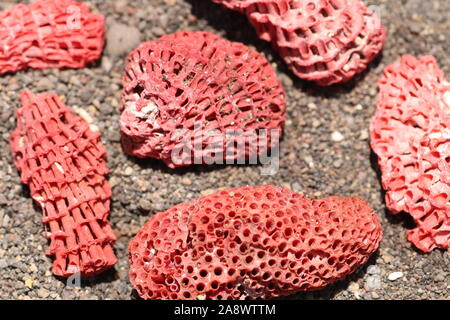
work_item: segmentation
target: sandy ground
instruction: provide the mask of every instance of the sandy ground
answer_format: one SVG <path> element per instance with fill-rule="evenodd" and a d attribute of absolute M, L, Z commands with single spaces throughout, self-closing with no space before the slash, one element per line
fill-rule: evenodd
<path fill-rule="evenodd" d="M 384 67 L 398 59 L 401 54 L 433 54 L 444 70 L 450 73 L 450 43 L 448 39 L 450 27 L 450 0 L 370 0 L 367 4 L 381 6 L 382 20 L 388 30 L 388 39 L 382 56 L 373 63 L 368 71 L 348 84 L 324 89 L 295 78 L 286 68 L 267 43 L 259 40 L 244 17 L 205 0 L 89 0 L 90 7 L 106 15 L 109 28 L 115 27 L 117 31 L 108 35 L 110 43 L 101 62 L 89 68 L 78 70 L 64 70 L 26 71 L 0 77 L 0 223 L 0 299 L 136 299 L 128 279 L 127 243 L 152 214 L 219 188 L 267 183 L 284 186 L 313 198 L 335 195 L 356 195 L 368 201 L 381 218 L 385 235 L 379 250 L 359 272 L 321 291 L 297 294 L 293 299 L 450 299 L 450 251 L 438 250 L 426 255 L 416 251 L 405 238 L 405 231 L 415 225 L 406 214 L 393 215 L 385 209 L 377 166 L 369 146 L 368 127 L 375 110 L 376 82 Z M 261 51 L 273 64 L 288 94 L 287 119 L 285 134 L 281 147 L 281 164 L 278 174 L 271 176 L 261 176 L 259 166 L 236 166 L 192 167 L 174 171 L 155 160 L 139 161 L 125 156 L 119 143 L 118 116 L 117 108 L 120 94 L 124 52 L 142 40 L 154 39 L 164 34 L 186 29 L 191 30 L 206 30 L 217 33 L 231 40 L 241 41 Z M 18 94 L 26 88 L 35 92 L 54 91 L 63 96 L 67 105 L 85 109 L 101 129 L 108 154 L 109 180 L 113 190 L 113 200 L 110 220 L 118 236 L 116 251 L 119 261 L 115 268 L 96 278 L 83 281 L 81 288 L 71 288 L 51 274 L 51 261 L 43 254 L 48 242 L 43 235 L 40 211 L 32 204 L 27 187 L 20 184 L 18 174 L 11 161 L 8 144 L 9 135 L 15 126 L 15 111 L 19 106 Z M 0 1 L 2 8 L 24 1 Z M 388 279 L 393 272 L 402 272 L 395 282 Z"/>

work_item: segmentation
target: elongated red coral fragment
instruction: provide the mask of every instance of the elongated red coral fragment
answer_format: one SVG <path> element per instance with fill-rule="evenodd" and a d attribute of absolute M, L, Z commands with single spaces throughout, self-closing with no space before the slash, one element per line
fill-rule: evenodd
<path fill-rule="evenodd" d="M 92 13 L 86 4 L 77 2 L 73 0 L 38 0 L 28 5 L 21 4 L 0 12 L 0 74 L 31 68 L 41 69 L 48 68 L 81 68 L 100 57 L 104 46 L 104 16 Z"/>
<path fill-rule="evenodd" d="M 417 227 L 407 232 L 408 240 L 422 251 L 429 252 L 435 248 L 449 248 L 450 240 L 450 84 L 445 80 L 443 72 L 439 68 L 434 57 L 426 56 L 417 59 L 410 55 L 405 55 L 397 62 L 385 68 L 384 74 L 379 81 L 380 90 L 377 109 L 371 124 L 371 145 L 378 158 L 382 174 L 382 183 L 386 193 L 386 202 L 388 209 L 394 213 L 407 212 L 413 217 Z"/>
<path fill-rule="evenodd" d="M 258 156 L 277 144 L 285 119 L 285 93 L 273 69 L 264 57 L 242 44 L 228 41 L 210 33 L 186 31 L 164 36 L 157 40 L 143 43 L 129 55 L 123 81 L 120 126 L 124 150 L 131 155 L 142 158 L 150 157 L 162 160 L 171 168 L 193 164 L 209 164 L 240 159 L 246 160 Z"/>
<path fill-rule="evenodd" d="M 29 185 L 31 196 L 42 209 L 46 235 L 50 240 L 50 247 L 45 253 L 54 257 L 52 272 L 56 275 L 66 277 L 79 273 L 83 276 L 93 276 L 111 267 L 117 262 L 112 247 L 115 241 L 115 236 L 107 220 L 109 215 L 111 190 L 104 176 L 109 172 L 106 166 L 106 152 L 100 141 L 100 135 L 97 128 L 89 124 L 66 107 L 55 94 L 43 94 L 36 96 L 26 90 L 21 96 L 22 106 L 17 112 L 17 127 L 10 137 L 10 146 L 16 166 L 21 173 L 21 182 Z"/>
<path fill-rule="evenodd" d="M 179 205 L 153 216 L 129 244 L 130 279 L 140 296 L 146 299 L 268 299 L 288 295 L 300 291 L 319 289 L 344 277 L 366 262 L 371 254 L 378 249 L 382 234 L 379 218 L 362 199 L 351 197 L 333 197 L 320 200 L 310 200 L 287 189 L 268 185 L 264 186 L 233 188 Z"/>
<path fill-rule="evenodd" d="M 302 79 L 314 81 L 319 85 L 326 86 L 347 81 L 367 68 L 368 64 L 378 55 L 382 48 L 386 37 L 384 27 L 377 16 L 372 12 L 359 0 L 212 0 L 229 8 L 244 13 L 257 32 L 260 38 L 271 43 L 295 74 Z"/>

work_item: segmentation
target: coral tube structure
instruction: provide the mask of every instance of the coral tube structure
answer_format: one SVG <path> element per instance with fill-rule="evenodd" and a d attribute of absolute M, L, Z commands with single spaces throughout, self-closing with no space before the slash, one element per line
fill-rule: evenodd
<path fill-rule="evenodd" d="M 68 277 L 75 274 L 86 276 L 95 275 L 113 266 L 116 260 L 112 247 L 116 238 L 107 220 L 109 215 L 111 190 L 105 177 L 108 172 L 106 165 L 106 152 L 100 141 L 100 135 L 97 128 L 89 124 L 66 107 L 55 94 L 42 94 L 36 96 L 26 90 L 21 96 L 22 106 L 17 112 L 17 127 L 10 137 L 10 145 L 15 165 L 21 173 L 21 182 L 30 186 L 30 195 L 41 209 L 47 237 L 50 241 L 50 246 L 46 253 L 54 258 L 52 271 L 56 276 Z"/>

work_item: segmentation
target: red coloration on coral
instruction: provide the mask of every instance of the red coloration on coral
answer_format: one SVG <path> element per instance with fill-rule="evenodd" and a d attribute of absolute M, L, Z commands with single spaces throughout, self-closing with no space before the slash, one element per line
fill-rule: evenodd
<path fill-rule="evenodd" d="M 366 262 L 371 254 L 378 248 L 382 235 L 381 225 L 377 216 L 362 199 L 351 197 L 332 197 L 320 200 L 311 200 L 284 188 L 266 185 L 265 186 L 233 188 L 179 205 L 153 216 L 129 244 L 130 279 L 140 296 L 146 299 L 268 299 L 287 295 L 302 291 L 319 289 L 344 277 Z"/>
<path fill-rule="evenodd" d="M 430 56 L 425 56 L 419 59 L 406 54 L 401 60 L 387 67 L 379 81 L 380 91 L 377 110 L 371 125 L 371 145 L 378 158 L 382 173 L 382 183 L 385 190 L 387 206 L 393 213 L 408 212 L 414 219 L 418 227 L 407 232 L 408 240 L 422 251 L 429 252 L 435 248 L 448 248 L 450 241 L 450 84 L 445 79 L 434 58 Z"/>
<path fill-rule="evenodd" d="M 210 33 L 186 31 L 164 36 L 157 40 L 143 43 L 129 55 L 123 81 L 124 88 L 122 97 L 120 125 L 124 150 L 131 155 L 143 158 L 149 157 L 161 159 L 170 167 L 186 166 L 194 163 L 211 164 L 208 159 L 215 158 L 220 161 L 236 160 L 241 150 L 236 150 L 235 143 L 243 142 L 246 146 L 242 157 L 247 159 L 253 155 L 259 155 L 278 142 L 268 134 L 256 141 L 256 134 L 266 130 L 280 136 L 285 119 L 285 93 L 273 69 L 264 57 L 242 44 L 228 41 Z M 178 147 L 185 146 L 187 141 L 190 145 L 187 152 L 179 152 Z"/>
<path fill-rule="evenodd" d="M 95 127 L 90 128 L 87 122 L 72 113 L 59 99 L 55 94 L 43 94 L 36 97 L 27 91 L 20 96 L 23 106 L 17 112 L 17 128 L 11 136 L 10 145 L 15 164 L 21 173 L 21 182 L 29 185 L 31 196 L 42 208 L 46 234 L 50 241 L 50 247 L 45 253 L 54 257 L 53 274 L 65 277 L 79 273 L 83 276 L 95 275 L 113 266 L 116 262 L 112 246 L 115 240 L 115 236 L 107 221 L 109 213 L 111 190 L 105 178 L 108 171 L 106 167 L 106 153 L 100 141 L 100 135 Z"/>
<path fill-rule="evenodd" d="M 298 77 L 315 82 L 319 85 L 325 86 L 350 80 L 354 75 L 363 71 L 382 49 L 386 37 L 384 27 L 377 16 L 366 8 L 360 0 L 216 0 L 212 0 L 229 8 L 244 13 L 256 30 L 260 38 L 271 43 L 292 70 Z"/>
<path fill-rule="evenodd" d="M 104 44 L 104 19 L 102 15 L 92 13 L 85 3 L 81 3 L 71 0 L 37 0 L 29 5 L 19 4 L 9 9 L 0 12 L 0 74 L 31 68 L 41 69 L 46 68 L 80 68 L 85 66 L 90 62 L 98 59 L 101 55 Z"/>

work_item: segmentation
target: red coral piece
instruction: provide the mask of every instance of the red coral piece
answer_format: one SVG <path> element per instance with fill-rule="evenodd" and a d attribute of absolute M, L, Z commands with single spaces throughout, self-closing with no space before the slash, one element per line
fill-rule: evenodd
<path fill-rule="evenodd" d="M 146 299 L 233 299 L 257 298 L 268 299 L 303 291 L 319 289 L 344 277 L 366 262 L 371 254 L 378 248 L 382 235 L 381 225 L 377 216 L 362 199 L 351 197 L 333 197 L 320 200 L 311 200 L 284 188 L 266 185 L 265 186 L 233 188 L 179 205 L 153 216 L 129 244 L 130 279 L 140 296 Z"/>
<path fill-rule="evenodd" d="M 377 110 L 371 124 L 371 145 L 378 158 L 382 173 L 382 183 L 385 190 L 387 206 L 393 213 L 408 212 L 414 219 L 418 227 L 407 232 L 408 240 L 422 251 L 429 252 L 435 248 L 448 248 L 450 240 L 450 84 L 445 79 L 434 58 L 430 56 L 424 56 L 419 59 L 405 54 L 400 61 L 386 67 L 384 74 L 379 81 L 380 91 Z"/>
<path fill-rule="evenodd" d="M 161 159 L 171 168 L 196 163 L 206 163 L 211 157 L 228 161 L 238 158 L 240 153 L 233 149 L 236 142 L 247 141 L 243 158 L 247 159 L 253 155 L 251 148 L 256 148 L 255 154 L 260 154 L 277 142 L 267 133 L 267 141 L 256 141 L 255 134 L 263 130 L 280 135 L 285 121 L 285 93 L 273 69 L 264 57 L 242 44 L 228 41 L 210 33 L 186 31 L 164 36 L 157 40 L 143 43 L 129 55 L 123 81 L 124 88 L 122 97 L 120 125 L 124 150 L 134 156 L 144 158 L 149 157 Z M 178 147 L 184 144 L 190 142 L 189 151 L 178 156 Z M 226 135 L 233 135 L 232 142 Z M 226 149 L 230 142 L 232 146 Z"/>
<path fill-rule="evenodd" d="M 366 8 L 360 0 L 212 0 L 229 8 L 244 13 L 256 30 L 260 38 L 271 43 L 292 70 L 298 77 L 315 82 L 319 85 L 325 86 L 348 81 L 356 74 L 366 69 L 368 64 L 375 58 L 382 49 L 386 36 L 384 27 L 377 16 Z"/>
<path fill-rule="evenodd" d="M 31 68 L 41 69 L 46 68 L 82 68 L 90 62 L 98 59 L 101 55 L 104 44 L 104 19 L 102 15 L 92 13 L 86 4 L 70 0 L 38 0 L 29 5 L 20 4 L 0 12 L 0 74 Z"/>
<path fill-rule="evenodd" d="M 83 276 L 95 275 L 113 266 L 116 262 L 112 246 L 115 240 L 115 236 L 107 221 L 109 213 L 111 190 L 105 178 L 108 171 L 106 164 L 106 153 L 100 141 L 100 135 L 95 127 L 90 128 L 87 122 L 72 113 L 59 99 L 55 94 L 43 94 L 36 97 L 28 91 L 21 94 L 22 107 L 17 112 L 17 128 L 11 136 L 10 145 L 16 167 L 21 171 L 21 182 L 29 185 L 31 196 L 41 206 L 47 236 L 50 240 L 50 247 L 45 253 L 55 257 L 52 270 L 55 275 L 66 277 L 79 273 Z"/>

